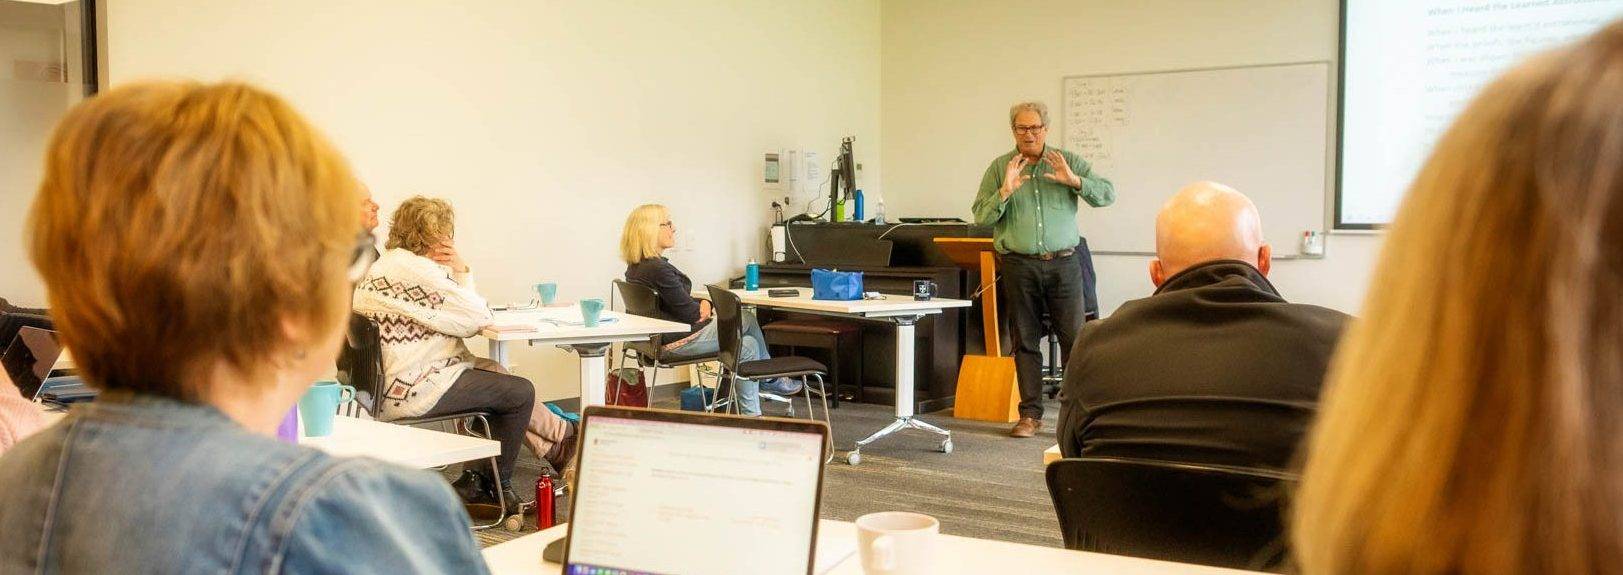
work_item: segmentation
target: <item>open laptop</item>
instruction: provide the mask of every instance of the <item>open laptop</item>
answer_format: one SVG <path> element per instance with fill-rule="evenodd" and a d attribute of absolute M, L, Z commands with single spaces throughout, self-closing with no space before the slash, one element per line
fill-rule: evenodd
<path fill-rule="evenodd" d="M 701 573 L 711 575 L 812 575 L 816 556 L 817 525 L 828 427 L 819 422 L 770 418 L 751 418 L 673 411 L 596 406 L 586 408 L 579 433 L 579 459 L 563 565 L 563 575 L 665 575 Z"/>
<path fill-rule="evenodd" d="M 26 326 L 21 328 L 16 336 L 0 357 L 0 362 L 12 382 L 19 390 L 23 397 L 32 401 L 38 398 L 48 377 L 62 354 L 62 349 L 55 331 Z"/>

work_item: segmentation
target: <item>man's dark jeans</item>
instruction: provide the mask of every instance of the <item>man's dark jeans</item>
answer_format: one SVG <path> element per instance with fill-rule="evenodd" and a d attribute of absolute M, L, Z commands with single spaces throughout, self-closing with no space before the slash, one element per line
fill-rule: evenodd
<path fill-rule="evenodd" d="M 1041 339 L 1047 335 L 1043 316 L 1047 315 L 1060 341 L 1063 357 L 1068 358 L 1078 331 L 1085 320 L 1084 274 L 1083 267 L 1077 258 L 1086 256 L 1080 251 L 1067 256 L 1045 260 L 1005 253 L 999 260 L 1003 293 L 1009 313 L 1021 401 L 1019 407 L 1020 417 L 1042 418 L 1042 359 L 1040 347 Z"/>

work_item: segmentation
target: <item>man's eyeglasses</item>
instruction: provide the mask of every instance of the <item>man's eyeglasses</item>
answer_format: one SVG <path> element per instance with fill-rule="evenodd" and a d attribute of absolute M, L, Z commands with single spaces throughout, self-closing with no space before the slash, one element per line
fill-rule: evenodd
<path fill-rule="evenodd" d="M 375 247 L 375 239 L 371 233 L 363 229 L 356 238 L 354 249 L 352 255 L 352 260 L 347 271 L 347 278 L 352 285 L 357 284 L 364 279 L 371 265 L 377 261 L 379 255 Z"/>
<path fill-rule="evenodd" d="M 1020 125 L 1013 126 L 1013 131 L 1017 134 L 1030 134 L 1039 132 L 1045 129 L 1045 125 L 1024 126 Z"/>

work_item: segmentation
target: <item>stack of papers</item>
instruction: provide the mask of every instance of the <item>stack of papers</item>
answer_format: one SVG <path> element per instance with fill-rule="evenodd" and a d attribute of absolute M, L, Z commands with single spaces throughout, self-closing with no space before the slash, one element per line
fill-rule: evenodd
<path fill-rule="evenodd" d="M 499 332 L 535 331 L 543 326 L 572 327 L 584 327 L 584 319 L 578 306 L 547 308 L 535 310 L 500 312 L 495 313 L 495 323 L 490 329 Z M 618 318 L 605 311 L 599 319 L 600 325 L 615 322 Z"/>

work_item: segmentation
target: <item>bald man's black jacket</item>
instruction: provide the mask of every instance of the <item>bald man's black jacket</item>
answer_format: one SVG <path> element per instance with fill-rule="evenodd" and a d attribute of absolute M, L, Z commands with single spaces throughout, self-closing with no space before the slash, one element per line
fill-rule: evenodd
<path fill-rule="evenodd" d="M 1059 445 L 1064 456 L 1107 456 L 1278 469 L 1287 468 L 1315 413 L 1326 369 L 1348 316 L 1322 307 L 1286 302 L 1260 271 L 1245 262 L 1223 260 L 1204 263 L 1181 272 L 1164 282 L 1154 295 L 1126 303 L 1107 319 L 1087 324 L 1080 333 L 1067 366 L 1058 432 Z"/>

